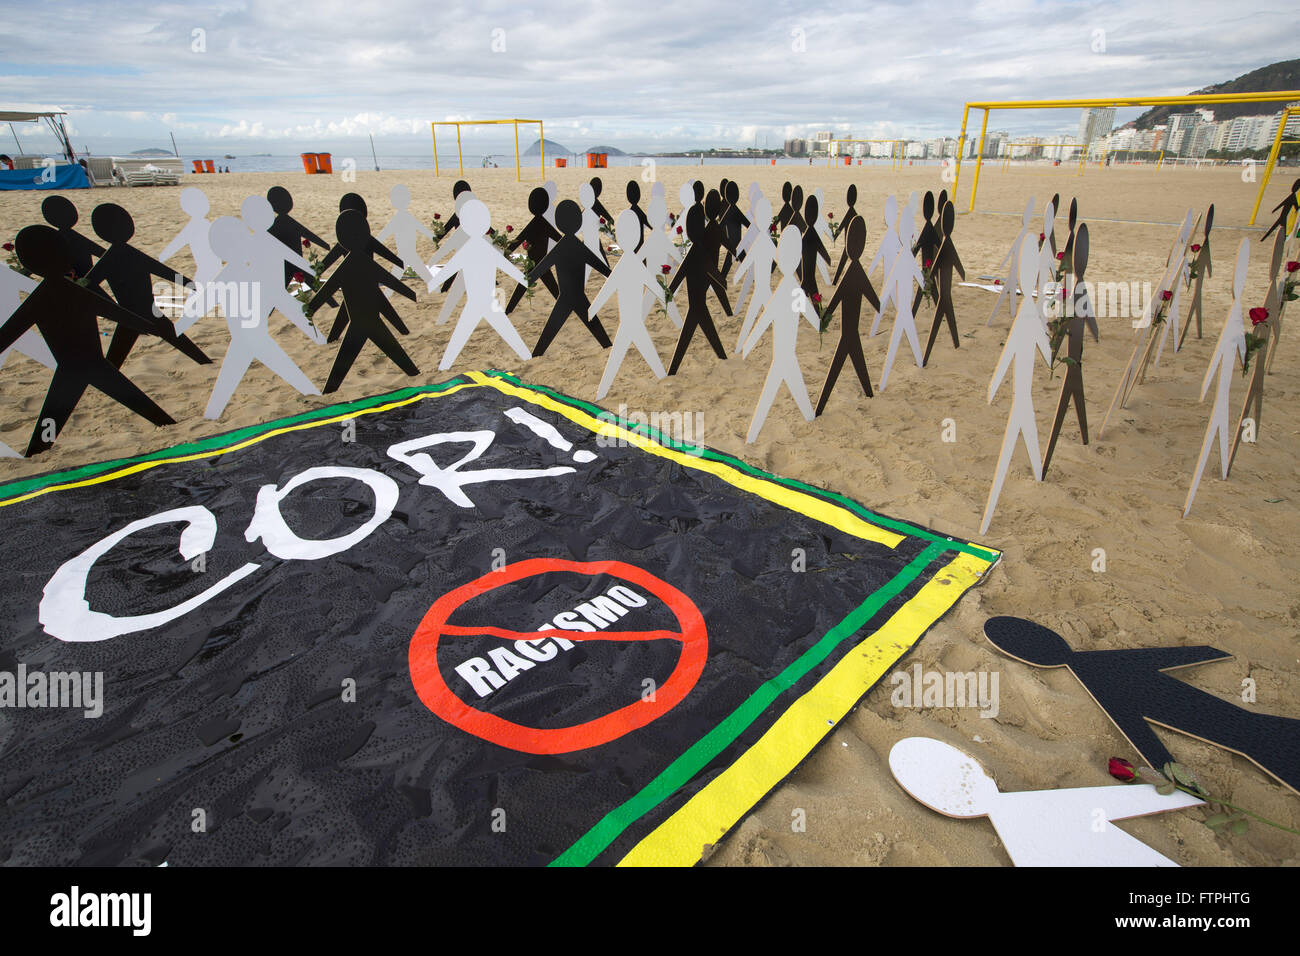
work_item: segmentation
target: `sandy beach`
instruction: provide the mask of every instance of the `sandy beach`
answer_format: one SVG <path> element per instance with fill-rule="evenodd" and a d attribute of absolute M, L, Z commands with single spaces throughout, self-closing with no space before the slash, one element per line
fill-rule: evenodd
<path fill-rule="evenodd" d="M 1156 284 L 1183 214 L 1215 204 L 1213 276 L 1205 281 L 1203 338 L 1193 329 L 1178 355 L 1166 354 L 1099 439 L 1100 426 L 1134 342 L 1129 318 L 1102 318 L 1100 343 L 1087 342 L 1083 364 L 1092 442 L 1085 448 L 1071 412 L 1044 483 L 1035 483 L 1024 449 L 1018 447 L 989 532 L 978 534 L 1010 404 L 1009 380 L 990 405 L 985 395 L 1009 325 L 1005 309 L 988 328 L 994 295 L 968 287 L 955 290 L 961 349 L 941 330 L 929 368 L 918 370 L 905 347 L 883 392 L 878 389 L 890 324 L 863 346 L 877 396 L 867 400 L 846 370 L 820 419 L 807 423 L 783 390 L 754 445 L 744 439 L 771 357 L 770 335 L 749 356 L 719 362 L 698 335 L 677 374 L 658 383 L 633 351 L 602 406 L 703 416 L 699 440 L 776 473 L 846 494 L 876 510 L 1004 551 L 1001 564 L 924 637 L 901 668 L 998 672 L 1001 696 L 996 718 L 975 709 L 899 709 L 891 704 L 888 678 L 712 852 L 710 865 L 1010 865 L 989 822 L 947 819 L 921 806 L 896 785 L 886 765 L 890 746 L 913 733 L 939 737 L 978 758 L 1005 791 L 1106 785 L 1108 757 L 1138 757 L 1068 671 L 1033 669 L 1001 655 L 982 636 L 989 615 L 1018 615 L 1049 625 L 1079 650 L 1209 643 L 1234 659 L 1179 672 L 1189 684 L 1238 703 L 1247 677 L 1258 695 L 1246 708 L 1300 719 L 1300 608 L 1296 457 L 1300 387 L 1295 330 L 1286 328 L 1266 388 L 1258 441 L 1242 447 L 1229 481 L 1221 481 L 1214 453 L 1188 518 L 1180 516 L 1211 408 L 1199 400 L 1202 378 L 1230 306 L 1232 265 L 1242 237 L 1252 240 L 1245 306 L 1262 305 L 1271 243 L 1259 243 L 1263 228 L 1245 228 L 1259 184 L 1243 182 L 1240 169 L 1059 168 L 987 164 L 981 174 L 977 212 L 958 216 L 954 239 L 969 280 L 999 272 L 1027 198 L 1076 197 L 1091 237 L 1089 280 Z M 605 352 L 571 320 L 544 357 L 522 363 L 486 324 L 479 327 L 449 373 L 437 368 L 454 323 L 434 324 L 445 297 L 414 282 L 420 301 L 393 300 L 413 334 L 401 340 L 421 372 L 410 379 L 377 350 L 367 346 L 342 388 L 330 397 L 305 397 L 257 364 L 219 421 L 202 417 L 230 336 L 222 319 L 210 314 L 189 332 L 215 363 L 199 367 L 157 340 L 140 342 L 123 369 L 179 423 L 160 430 L 95 391 L 87 394 L 52 450 L 29 460 L 0 460 L 3 480 L 138 454 L 326 405 L 494 367 L 592 402 L 605 366 Z M 184 176 L 211 198 L 210 218 L 236 214 L 243 198 L 282 184 L 293 193 L 295 218 L 330 240 L 340 195 L 355 190 L 367 200 L 375 233 L 391 216 L 390 188 L 404 182 L 420 220 L 451 216 L 453 174 L 359 171 L 355 182 L 298 173 Z M 940 168 L 658 166 L 672 212 L 685 179 L 757 181 L 777 209 L 783 180 L 825 191 L 828 211 L 841 219 L 850 182 L 868 226 L 866 264 L 880 240 L 885 197 L 945 188 Z M 1300 839 L 1257 823 L 1243 836 L 1215 836 L 1195 810 L 1126 822 L 1121 827 L 1183 866 L 1300 864 Z M 1290 827 L 1300 827 L 1300 799 L 1247 760 L 1180 734 L 1162 732 L 1166 745 L 1217 794 Z M 119 202 L 136 218 L 135 245 L 156 256 L 185 223 L 177 187 L 71 191 L 87 237 L 94 204 Z M 49 370 L 15 353 L 4 368 L 0 441 L 24 448 L 48 386 Z M 527 223 L 526 198 L 541 177 L 515 182 L 514 169 L 473 169 L 465 175 L 500 229 Z M 270 320 L 276 340 L 315 384 L 323 386 L 337 348 L 316 346 L 278 313 Z M 802 374 L 815 403 L 838 338 L 838 321 L 822 339 L 805 325 L 799 335 Z M 8 193 L 0 201 L 0 239 L 39 221 L 43 193 Z M 1061 382 L 1039 364 L 1033 393 L 1040 438 L 1045 443 Z M 536 341 L 553 300 L 542 288 L 512 316 L 529 347 Z M 625 207 L 624 186 L 639 167 L 602 169 L 604 204 L 616 214 Z M 561 198 L 574 199 L 592 170 L 554 169 Z M 666 364 L 677 332 L 657 309 L 649 325 Z M 1261 226 L 1294 177 L 1281 169 L 1263 199 Z M 714 310 L 724 345 L 734 346 L 741 322 Z M 966 209 L 974 166 L 964 165 L 955 208 Z M 1231 402 L 1234 425 L 1247 383 L 1237 370 Z M 933 310 L 924 306 L 917 326 L 927 335 Z M 612 334 L 618 314 L 609 306 L 601 314 Z M 172 262 L 185 273 L 194 265 L 184 252 Z M 798 809 L 805 810 L 806 830 L 790 826 Z M 323 309 L 316 322 L 328 328 L 334 310 Z M 1105 571 L 1094 570 L 1098 548 L 1105 551 Z M 950 418 L 957 440 L 942 440 Z M 420 240 L 426 262 L 434 244 Z"/>

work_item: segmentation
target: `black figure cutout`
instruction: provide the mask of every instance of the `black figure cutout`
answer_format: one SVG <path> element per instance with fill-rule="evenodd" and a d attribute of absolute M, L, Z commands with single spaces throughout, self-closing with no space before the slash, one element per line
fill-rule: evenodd
<path fill-rule="evenodd" d="M 939 216 L 939 231 L 941 242 L 930 271 L 931 275 L 937 276 L 936 288 L 937 298 L 935 314 L 924 357 L 923 365 L 927 364 L 942 321 L 946 318 L 955 348 L 960 348 L 959 339 L 952 299 L 953 274 L 954 270 L 965 280 L 964 269 L 952 239 L 952 232 L 955 221 L 955 210 L 949 201 L 943 208 Z"/>
<path fill-rule="evenodd" d="M 1041 475 L 1046 475 L 1069 405 L 1073 401 L 1084 446 L 1089 444 L 1082 367 L 1085 323 L 1095 342 L 1099 340 L 1098 326 L 1084 279 L 1089 253 L 1088 226 L 1080 223 L 1072 236 L 1075 281 L 1073 311 L 1069 321 L 1066 370 L 1054 419 L 1043 460 Z"/>
<path fill-rule="evenodd" d="M 723 242 L 727 249 L 727 254 L 720 275 L 725 281 L 733 263 L 733 255 L 736 260 L 744 258 L 744 253 L 738 251 L 745 229 L 750 225 L 750 221 L 739 206 L 739 185 L 733 181 L 728 181 L 723 196 L 726 203 L 720 222 L 722 228 Z"/>
<path fill-rule="evenodd" d="M 924 196 L 922 206 L 924 222 L 916 243 L 911 250 L 911 255 L 916 256 L 919 251 L 923 268 L 928 271 L 934 263 L 941 243 L 941 236 L 933 221 L 935 202 L 932 191 L 927 191 Z M 915 316 L 919 310 L 924 292 L 924 288 L 918 287 L 914 294 L 911 313 Z M 943 207 L 938 207 L 941 213 Z"/>
<path fill-rule="evenodd" d="M 402 325 L 395 309 L 380 290 L 380 283 L 415 302 L 415 293 L 373 260 L 372 251 L 374 241 L 364 214 L 355 208 L 340 213 L 336 223 L 337 248 L 344 249 L 345 257 L 303 310 L 309 316 L 337 290 L 341 292 L 343 300 L 340 316 L 346 310 L 348 320 L 345 334 L 323 392 L 327 394 L 337 390 L 367 340 L 372 342 L 409 376 L 419 375 L 418 369 L 381 319 L 386 316 L 396 327 Z"/>
<path fill-rule="evenodd" d="M 613 217 L 600 201 L 600 195 L 603 188 L 603 183 L 599 176 L 595 176 L 589 181 L 593 192 L 594 199 L 591 210 L 604 220 L 605 223 L 612 225 L 614 221 Z"/>
<path fill-rule="evenodd" d="M 839 282 L 825 310 L 827 316 L 836 308 L 840 308 L 841 328 L 840 338 L 816 407 L 816 414 L 820 415 L 823 411 L 846 358 L 851 359 L 865 394 L 869 398 L 874 396 L 863 353 L 859 325 L 862 303 L 864 298 L 876 312 L 880 309 L 879 299 L 860 261 L 866 242 L 866 225 L 861 216 L 855 216 L 847 227 L 845 250 L 848 262 L 844 276 Z"/>
<path fill-rule="evenodd" d="M 853 220 L 860 217 L 855 208 L 858 192 L 855 184 L 850 184 L 847 189 L 846 197 L 847 209 L 842 220 L 840 230 L 847 238 L 848 235 L 846 231 L 850 226 Z M 834 275 L 833 282 L 838 283 L 845 267 L 849 260 L 847 249 L 842 251 L 840 260 Z"/>
<path fill-rule="evenodd" d="M 453 204 L 461 194 L 470 190 L 471 188 L 468 182 L 464 180 L 457 180 L 452 189 Z M 458 213 L 453 212 L 446 224 L 448 233 L 452 230 L 458 228 L 460 224 Z"/>
<path fill-rule="evenodd" d="M 820 295 L 817 283 L 817 257 L 820 256 L 829 266 L 830 258 L 815 227 L 819 211 L 816 195 L 809 195 L 804 206 L 804 220 L 807 224 L 803 231 L 801 243 L 801 260 L 798 272 L 802 288 L 810 304 L 817 301 L 815 297 Z"/>
<path fill-rule="evenodd" d="M 778 227 L 778 231 L 783 231 L 785 227 L 789 224 L 790 218 L 793 213 L 792 199 L 793 189 L 792 185 L 790 181 L 784 181 L 781 192 L 783 204 L 777 214 L 776 221 Z"/>
<path fill-rule="evenodd" d="M 707 248 L 705 213 L 701 207 L 693 206 L 686 218 L 686 232 L 691 244 L 668 289 L 671 295 L 685 279 L 687 290 L 688 307 L 674 355 L 668 370 L 669 375 L 675 375 L 697 327 L 703 332 L 718 357 L 724 361 L 727 357 L 709 312 L 707 297 L 709 289 L 713 288 L 728 318 L 732 313 L 725 288 L 716 272 L 716 254 L 710 259 Z"/>
<path fill-rule="evenodd" d="M 636 217 L 639 228 L 637 244 L 633 251 L 639 252 L 643 243 L 645 232 L 651 228 L 646 215 L 639 205 L 639 201 L 641 197 L 641 190 L 636 180 L 630 180 L 627 184 L 625 192 L 629 207 Z"/>
<path fill-rule="evenodd" d="M 805 204 L 802 186 L 797 185 L 792 188 L 791 199 L 791 206 L 792 212 L 787 222 L 781 226 L 780 231 L 783 232 L 786 226 L 793 225 L 798 229 L 801 235 L 808 230 L 808 224 L 801 212 Z"/>
<path fill-rule="evenodd" d="M 95 242 L 79 233 L 73 228 L 79 219 L 78 213 L 73 203 L 62 195 L 53 195 L 44 200 L 41 207 L 43 216 L 50 225 L 57 229 L 67 248 L 72 269 L 75 278 L 83 278 L 89 274 L 93 264 L 93 259 L 103 255 L 105 250 Z"/>
<path fill-rule="evenodd" d="M 103 356 L 97 315 L 142 334 L 157 334 L 153 319 L 147 320 L 68 277 L 73 270 L 72 257 L 61 234 L 51 227 L 36 225 L 21 229 L 15 240 L 15 252 L 22 265 L 41 280 L 0 328 L 0 353 L 8 350 L 32 325 L 38 329 L 56 360 L 55 371 L 26 451 L 28 457 L 49 449 L 68 421 L 87 387 L 93 387 L 158 426 L 175 424 L 174 420 Z"/>
<path fill-rule="evenodd" d="M 1179 344 L 1180 349 L 1187 335 L 1191 322 L 1191 317 L 1195 312 L 1198 339 L 1202 338 L 1202 287 L 1204 278 L 1212 276 L 1212 264 L 1210 242 L 1210 235 L 1214 218 L 1214 205 L 1210 204 L 1206 214 L 1203 236 L 1198 249 L 1194 249 L 1191 267 L 1196 276 L 1191 305 L 1184 323 Z"/>
<path fill-rule="evenodd" d="M 1261 238 L 1263 242 L 1270 234 L 1276 230 L 1286 231 L 1287 220 L 1292 211 L 1300 211 L 1300 203 L 1297 199 L 1297 194 L 1300 190 L 1300 178 L 1293 182 L 1291 189 L 1283 200 L 1272 210 L 1279 213 L 1278 217 Z"/>
<path fill-rule="evenodd" d="M 367 221 L 368 249 L 372 259 L 376 253 L 386 259 L 399 268 L 405 269 L 403 261 L 394 253 L 370 234 Z M 367 219 L 368 211 L 364 199 L 357 193 L 347 193 L 340 199 L 339 207 L 340 214 L 347 211 L 355 211 L 360 213 L 363 219 Z M 345 301 L 340 306 L 327 339 L 328 343 L 337 341 L 343 333 L 349 321 L 349 312 Z M 318 279 L 339 259 L 348 254 L 348 250 L 340 243 L 336 243 L 321 261 L 318 272 Z M 409 330 L 394 311 L 391 316 L 395 328 L 403 335 L 409 334 Z M 331 295 L 326 301 L 330 305 L 335 304 Z"/>
<path fill-rule="evenodd" d="M 717 190 L 710 190 L 704 200 L 705 226 L 702 242 L 711 270 L 719 274 L 719 258 L 725 245 L 726 237 L 720 220 L 723 210 L 724 203 Z"/>
<path fill-rule="evenodd" d="M 319 246 L 329 252 L 330 244 L 305 226 L 296 221 L 290 214 L 293 207 L 293 200 L 288 190 L 280 186 L 273 186 L 268 190 L 266 197 L 277 217 L 267 231 L 286 246 L 299 255 L 303 255 L 305 243 L 309 242 Z M 285 282 L 287 287 L 297 269 L 286 261 L 285 266 Z"/>
<path fill-rule="evenodd" d="M 94 288 L 106 281 L 116 302 L 152 328 L 151 333 L 167 341 L 198 364 L 211 364 L 211 359 L 186 336 L 177 334 L 171 321 L 156 316 L 152 276 L 181 282 L 188 287 L 194 287 L 193 282 L 130 244 L 135 228 L 130 214 L 120 205 L 105 202 L 92 210 L 91 221 L 96 235 L 110 245 L 85 277 L 87 286 Z M 120 368 L 140 335 L 137 327 L 119 323 L 112 337 L 106 358 L 115 368 Z"/>
<path fill-rule="evenodd" d="M 543 260 L 552 244 L 560 240 L 561 234 L 545 219 L 545 213 L 549 206 L 549 195 L 544 187 L 536 187 L 529 193 L 528 208 L 533 217 L 507 249 L 507 254 L 512 253 L 523 243 L 528 242 L 528 258 L 535 262 Z M 508 316 L 527 292 L 527 286 L 518 284 L 504 310 Z M 553 297 L 558 299 L 559 287 L 552 273 L 548 271 L 541 276 L 541 280 Z"/>
<path fill-rule="evenodd" d="M 1068 235 L 1066 244 L 1062 254 L 1060 270 L 1062 275 L 1068 275 L 1073 273 L 1073 253 L 1075 242 L 1075 236 L 1077 220 L 1077 198 L 1072 198 L 1068 216 Z"/>
<path fill-rule="evenodd" d="M 598 317 L 589 317 L 590 303 L 585 290 L 585 267 L 590 265 L 593 270 L 608 278 L 611 269 L 576 235 L 582 225 L 582 210 L 576 202 L 565 200 L 556 205 L 555 219 L 562 236 L 526 277 L 529 283 L 535 281 L 549 270 L 554 270 L 559 292 L 554 306 L 532 353 L 534 357 L 542 356 L 571 313 L 577 315 L 602 348 L 610 348 L 612 343 Z"/>
<path fill-rule="evenodd" d="M 1150 725 L 1157 724 L 1241 755 L 1294 791 L 1300 792 L 1300 720 L 1248 711 L 1163 672 L 1179 668 L 1232 658 L 1230 654 L 1206 645 L 1089 651 L 1074 651 L 1059 634 L 1037 623 L 1013 617 L 991 617 L 983 625 L 987 639 L 1006 654 L 1034 667 L 1067 667 L 1149 766 L 1160 771 L 1174 759 Z"/>

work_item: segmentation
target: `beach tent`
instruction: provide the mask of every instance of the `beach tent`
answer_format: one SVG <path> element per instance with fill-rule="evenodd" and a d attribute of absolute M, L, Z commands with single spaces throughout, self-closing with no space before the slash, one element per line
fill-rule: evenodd
<path fill-rule="evenodd" d="M 0 122 L 9 123 L 17 145 L 18 137 L 12 126 L 14 122 L 44 122 L 55 136 L 66 162 L 40 168 L 36 170 L 28 169 L 0 170 L 0 190 L 89 188 L 90 184 L 86 171 L 76 163 L 76 155 L 69 138 L 63 118 L 66 112 L 55 108 L 30 110 L 6 109 L 0 108 Z"/>

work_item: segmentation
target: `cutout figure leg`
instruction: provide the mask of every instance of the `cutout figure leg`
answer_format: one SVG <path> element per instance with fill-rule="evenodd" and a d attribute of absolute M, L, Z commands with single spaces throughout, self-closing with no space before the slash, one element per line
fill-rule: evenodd
<path fill-rule="evenodd" d="M 89 384 L 80 374 L 65 370 L 56 369 L 24 455 L 29 457 L 49 449 L 66 424 Z M 47 440 L 44 436 L 50 432 L 47 427 L 51 422 L 54 426 L 52 439 Z"/>
<path fill-rule="evenodd" d="M 377 320 L 365 334 L 392 361 L 409 376 L 414 376 L 420 374 L 418 369 L 399 343 L 390 329 Z"/>
<path fill-rule="evenodd" d="M 350 370 L 366 339 L 365 334 L 356 329 L 355 323 L 350 323 L 344 336 L 326 384 L 323 390 L 324 395 L 336 391 Z"/>
<path fill-rule="evenodd" d="M 465 296 L 465 286 L 462 274 L 458 272 L 452 281 L 450 292 L 443 305 L 436 320 L 436 324 L 441 325 L 447 322 L 456 303 Z"/>
<path fill-rule="evenodd" d="M 778 390 L 782 380 L 777 370 L 774 366 L 769 371 L 757 405 L 751 423 L 746 439 L 747 444 L 753 443 L 761 430 Z"/>
<path fill-rule="evenodd" d="M 214 389 L 204 413 L 205 418 L 216 419 L 221 415 L 250 366 L 253 356 L 253 349 L 247 342 L 232 339 L 231 344 L 223 360 Z"/>
<path fill-rule="evenodd" d="M 537 342 L 532 352 L 532 357 L 539 357 L 543 355 L 562 327 L 569 314 L 574 310 L 566 299 L 560 298 L 556 302 Z"/>
<path fill-rule="evenodd" d="M 327 342 L 331 343 L 337 341 L 345 332 L 349 324 L 349 320 L 346 299 L 340 307 L 336 315 L 335 320 L 327 337 Z"/>

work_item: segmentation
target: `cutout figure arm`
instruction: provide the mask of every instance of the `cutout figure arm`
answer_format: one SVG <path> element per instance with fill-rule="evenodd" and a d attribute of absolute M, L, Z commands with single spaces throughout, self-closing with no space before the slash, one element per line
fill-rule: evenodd
<path fill-rule="evenodd" d="M 77 287 L 77 291 L 90 299 L 94 303 L 95 314 L 142 333 L 152 335 L 160 335 L 160 326 L 167 321 L 159 319 L 157 324 L 152 324 L 149 318 L 138 315 L 92 289 Z M 166 326 L 170 331 L 170 323 Z"/>
<path fill-rule="evenodd" d="M 742 357 L 747 358 L 754 347 L 761 338 L 767 327 L 773 323 L 772 310 L 777 300 L 775 293 L 764 306 L 744 345 L 742 352 Z"/>
<path fill-rule="evenodd" d="M 147 255 L 143 255 L 151 274 L 160 278 L 171 281 L 180 280 L 182 285 L 192 287 L 196 286 L 196 281 L 185 276 L 174 269 L 170 269 L 162 262 Z"/>
<path fill-rule="evenodd" d="M 344 255 L 344 251 L 340 245 L 333 245 L 323 258 L 320 264 L 319 268 L 322 275 L 337 261 Z"/>
<path fill-rule="evenodd" d="M 383 243 L 372 237 L 370 248 L 373 253 L 386 259 L 399 268 L 405 268 L 404 262 L 394 253 L 386 247 Z"/>
<path fill-rule="evenodd" d="M 1208 645 L 1180 646 L 1127 649 L 1121 652 L 1126 658 L 1134 660 L 1134 664 L 1141 664 L 1157 670 L 1163 670 L 1231 659 L 1234 655 Z"/>
<path fill-rule="evenodd" d="M 378 281 L 392 289 L 394 291 L 406 297 L 412 301 L 416 301 L 416 293 L 392 274 L 375 263 L 375 276 Z"/>
<path fill-rule="evenodd" d="M 989 385 L 987 398 L 988 404 L 991 404 L 1010 366 L 1011 361 L 1015 353 L 1012 346 L 1012 339 L 1009 335 Z"/>
<path fill-rule="evenodd" d="M 520 270 L 494 247 L 490 247 L 498 262 L 497 269 L 503 274 L 515 280 L 518 285 L 527 286 L 527 279 Z"/>
<path fill-rule="evenodd" d="M 331 298 L 334 292 L 338 290 L 341 284 L 340 273 L 336 271 L 325 282 L 304 308 L 304 313 L 309 316 L 315 312 L 321 305 Z"/>
<path fill-rule="evenodd" d="M 462 253 L 464 248 L 463 246 L 455 251 L 443 266 L 437 277 L 441 281 L 449 281 L 462 267 Z"/>
<path fill-rule="evenodd" d="M 330 250 L 330 244 L 307 227 L 299 224 L 303 237 L 309 241 L 327 250 Z"/>
<path fill-rule="evenodd" d="M 584 244 L 581 245 L 585 261 L 596 271 L 607 277 L 610 275 L 610 268 L 603 258 L 603 256 L 598 256 L 589 248 Z"/>
<path fill-rule="evenodd" d="M 687 252 L 675 274 L 670 282 L 668 289 L 669 293 L 675 293 L 677 289 L 685 277 L 688 270 L 688 264 L 692 261 L 692 257 L 696 255 L 694 244 Z"/>
<path fill-rule="evenodd" d="M 405 335 L 409 334 L 409 329 L 401 319 L 395 308 L 389 300 L 381 297 L 377 304 L 377 306 L 381 314 L 388 318 L 390 322 L 399 333 Z"/>
<path fill-rule="evenodd" d="M 950 247 L 954 269 L 963 281 L 966 277 L 963 265 L 955 248 Z"/>
<path fill-rule="evenodd" d="M 556 247 L 553 245 L 546 255 L 540 262 L 536 263 L 526 278 L 526 283 L 530 285 L 539 279 L 554 267 L 556 259 Z"/>
<path fill-rule="evenodd" d="M 36 323 L 38 304 L 32 305 L 32 299 L 28 298 L 16 309 L 0 327 L 0 353 L 7 351 L 30 328 Z"/>
<path fill-rule="evenodd" d="M 591 301 L 588 313 L 588 318 L 594 318 L 597 314 L 598 310 L 607 302 L 615 290 L 614 282 L 612 276 L 604 282 L 596 295 Z"/>
<path fill-rule="evenodd" d="M 732 311 L 727 297 L 725 285 L 719 276 L 710 269 L 705 272 L 707 280 L 714 289 L 719 299 L 725 313 L 728 317 L 732 317 Z"/>
<path fill-rule="evenodd" d="M 159 253 L 159 261 L 164 262 L 189 244 L 188 233 L 190 227 L 187 227 L 177 234 L 165 248 Z"/>

